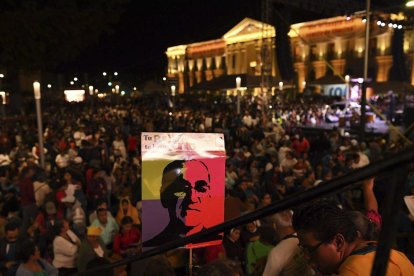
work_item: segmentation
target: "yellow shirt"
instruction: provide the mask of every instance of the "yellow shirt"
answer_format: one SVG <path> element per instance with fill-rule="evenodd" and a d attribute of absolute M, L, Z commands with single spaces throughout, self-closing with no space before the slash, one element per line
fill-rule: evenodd
<path fill-rule="evenodd" d="M 360 255 L 353 255 L 349 256 L 339 268 L 339 276 L 370 276 L 375 256 L 375 251 Z M 401 252 L 395 250 L 391 250 L 387 269 L 386 276 L 410 276 L 414 275 L 414 266 L 406 256 Z"/>

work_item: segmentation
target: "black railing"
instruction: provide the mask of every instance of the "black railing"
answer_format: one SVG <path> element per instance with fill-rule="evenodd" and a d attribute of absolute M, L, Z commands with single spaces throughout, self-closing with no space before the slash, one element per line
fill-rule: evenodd
<path fill-rule="evenodd" d="M 383 221 L 376 257 L 371 275 L 380 276 L 385 275 L 389 254 L 397 229 L 397 222 L 398 218 L 397 214 L 401 208 L 403 194 L 406 177 L 406 164 L 414 161 L 414 148 L 412 147 L 403 151 L 389 156 L 385 159 L 360 169 L 351 172 L 339 178 L 328 181 L 314 188 L 288 197 L 282 200 L 265 207 L 205 230 L 196 234 L 172 241 L 160 246 L 144 252 L 140 256 L 129 258 L 96 268 L 81 272 L 75 275 L 90 275 L 97 272 L 111 269 L 163 253 L 190 243 L 194 243 L 203 238 L 220 233 L 281 211 L 294 208 L 302 204 L 313 200 L 340 192 L 348 188 L 350 188 L 358 182 L 385 172 L 393 172 L 392 184 L 390 183 L 382 217 Z"/>

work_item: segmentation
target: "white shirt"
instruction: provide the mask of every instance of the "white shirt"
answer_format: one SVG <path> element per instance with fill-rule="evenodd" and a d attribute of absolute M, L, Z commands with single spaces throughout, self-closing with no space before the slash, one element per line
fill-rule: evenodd
<path fill-rule="evenodd" d="M 69 229 L 67 233 L 72 242 L 60 236 L 56 236 L 53 242 L 54 257 L 53 262 L 53 266 L 57 268 L 72 268 L 76 267 L 76 259 L 78 251 L 78 247 L 76 242 L 80 242 L 79 238 Z"/>
<path fill-rule="evenodd" d="M 359 158 L 359 162 L 357 163 L 352 163 L 351 168 L 355 169 L 363 167 L 369 165 L 370 162 L 368 156 L 361 152 L 358 152 Z"/>
<path fill-rule="evenodd" d="M 281 241 L 269 252 L 263 276 L 291 275 L 296 275 L 305 276 L 312 275 L 312 272 L 310 268 L 306 263 L 305 258 L 301 255 L 300 250 L 298 246 L 299 241 L 297 237 L 291 237 L 293 238 L 288 238 Z"/>

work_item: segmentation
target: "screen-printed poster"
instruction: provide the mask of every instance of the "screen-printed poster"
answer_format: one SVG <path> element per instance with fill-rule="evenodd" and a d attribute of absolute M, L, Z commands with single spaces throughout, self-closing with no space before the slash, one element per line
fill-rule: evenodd
<path fill-rule="evenodd" d="M 225 157 L 225 146 L 223 134 L 209 133 L 142 133 L 141 139 L 142 161 L 142 233 L 143 247 L 147 248 L 160 246 L 170 241 L 193 234 L 224 222 Z M 221 243 L 221 235 L 216 235 L 196 244 L 186 245 L 187 248 L 199 247 Z"/>

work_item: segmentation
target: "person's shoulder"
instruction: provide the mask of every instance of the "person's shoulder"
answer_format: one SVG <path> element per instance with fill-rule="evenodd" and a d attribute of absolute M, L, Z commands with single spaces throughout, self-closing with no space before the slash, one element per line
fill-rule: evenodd
<path fill-rule="evenodd" d="M 297 237 L 291 237 L 293 238 L 284 239 L 280 241 L 277 245 L 272 248 L 269 254 L 270 255 L 274 257 L 280 258 L 282 256 L 289 257 L 294 255 L 300 252 L 300 250 L 298 246 L 299 241 Z"/>

